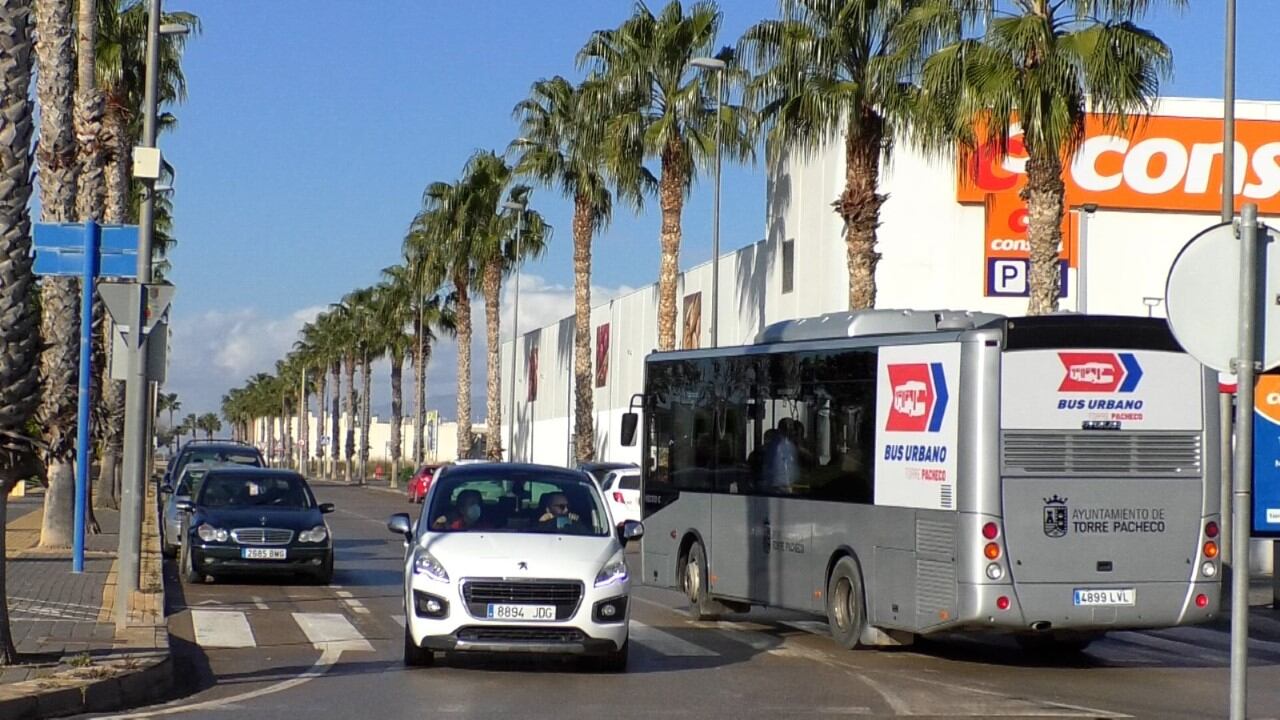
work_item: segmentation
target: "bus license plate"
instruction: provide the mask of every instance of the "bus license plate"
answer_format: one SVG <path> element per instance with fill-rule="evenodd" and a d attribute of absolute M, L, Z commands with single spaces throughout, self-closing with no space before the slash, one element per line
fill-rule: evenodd
<path fill-rule="evenodd" d="M 242 558 L 254 560 L 281 560 L 286 559 L 287 554 L 285 549 L 260 548 L 242 548 Z"/>
<path fill-rule="evenodd" d="M 556 620 L 556 606 L 498 604 L 490 603 L 487 607 L 487 619 L 502 620 L 531 621 L 539 622 Z"/>
<path fill-rule="evenodd" d="M 1135 589 L 1074 589 L 1074 605 L 1079 606 L 1133 606 L 1135 602 Z"/>

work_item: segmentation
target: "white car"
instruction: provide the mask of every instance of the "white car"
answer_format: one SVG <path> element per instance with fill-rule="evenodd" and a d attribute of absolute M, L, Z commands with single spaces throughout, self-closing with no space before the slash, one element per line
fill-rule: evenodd
<path fill-rule="evenodd" d="M 622 522 L 628 520 L 641 521 L 641 513 L 640 471 L 637 467 L 610 471 L 605 478 L 602 489 L 605 498 L 610 507 L 615 522 Z"/>
<path fill-rule="evenodd" d="M 404 664 L 430 666 L 437 651 L 560 654 L 593 656 L 604 671 L 625 671 L 628 656 L 630 575 L 624 558 L 624 543 L 642 537 L 644 526 L 631 520 L 614 525 L 593 480 L 582 472 L 545 466 L 490 463 L 447 467 L 434 480 L 416 525 L 407 514 L 392 515 L 387 527 L 406 538 Z"/>

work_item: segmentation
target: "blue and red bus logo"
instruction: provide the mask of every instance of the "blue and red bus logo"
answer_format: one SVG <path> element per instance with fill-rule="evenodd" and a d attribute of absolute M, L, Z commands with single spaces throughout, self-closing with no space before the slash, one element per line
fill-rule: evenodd
<path fill-rule="evenodd" d="M 940 432 L 949 397 L 942 363 L 912 363 L 887 366 L 892 395 L 888 418 L 885 427 L 886 431 L 905 432 Z"/>
<path fill-rule="evenodd" d="M 1064 367 L 1065 373 L 1058 390 L 1062 392 L 1097 393 L 1134 392 L 1144 372 L 1133 353 L 1065 352 L 1059 352 L 1059 357 Z"/>

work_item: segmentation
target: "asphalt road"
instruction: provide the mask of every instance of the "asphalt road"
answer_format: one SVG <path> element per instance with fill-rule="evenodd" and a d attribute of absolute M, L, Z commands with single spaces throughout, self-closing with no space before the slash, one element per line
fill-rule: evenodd
<path fill-rule="evenodd" d="M 596 675 L 570 662 L 548 659 L 465 658 L 421 670 L 402 667 L 401 542 L 384 528 L 387 516 L 412 508 L 400 497 L 375 490 L 316 484 L 317 496 L 339 508 L 330 518 L 338 548 L 335 580 L 328 587 L 266 579 L 183 586 L 171 564 L 166 570 L 175 663 L 186 689 L 181 699 L 116 717 L 253 718 L 465 718 L 730 717 L 736 720 L 852 716 L 1151 718 L 1198 718 L 1226 716 L 1229 638 L 1223 626 L 1115 633 L 1075 658 L 1046 660 L 1025 653 L 1003 639 L 944 638 L 897 650 L 845 652 L 831 645 L 821 619 L 761 610 L 713 624 L 689 621 L 680 595 L 645 587 L 638 591 L 633 611 L 631 665 L 626 675 Z M 1251 649 L 1251 718 L 1280 717 L 1280 620 L 1262 615 Z"/>

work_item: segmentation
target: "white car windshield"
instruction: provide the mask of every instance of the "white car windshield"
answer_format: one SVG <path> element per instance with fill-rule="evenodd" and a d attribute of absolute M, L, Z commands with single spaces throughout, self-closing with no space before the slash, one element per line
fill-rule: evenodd
<path fill-rule="evenodd" d="M 434 532 L 487 532 L 542 533 L 593 536 L 610 535 L 608 516 L 592 483 L 584 476 L 568 473 L 506 469 L 496 466 L 483 473 L 445 473 L 436 481 L 429 510 L 422 515 L 424 529 Z"/>

